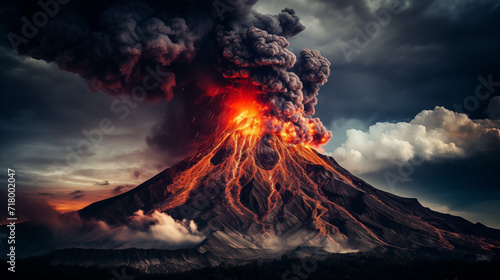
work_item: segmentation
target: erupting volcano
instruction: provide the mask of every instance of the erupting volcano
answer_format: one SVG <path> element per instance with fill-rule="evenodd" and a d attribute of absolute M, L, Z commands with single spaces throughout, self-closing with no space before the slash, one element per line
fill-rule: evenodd
<path fill-rule="evenodd" d="M 51 250 L 64 247 L 104 248 L 109 249 L 128 248 L 117 242 L 113 235 L 133 222 L 139 211 L 145 214 L 164 213 L 179 221 L 192 221 L 190 233 L 194 232 L 203 237 L 203 242 L 182 250 L 141 252 L 124 251 L 118 255 L 108 251 L 56 251 L 44 257 L 54 263 L 115 265 L 126 264 L 151 272 L 179 271 L 222 263 L 242 263 L 256 259 L 274 259 L 286 254 L 302 256 L 363 251 L 376 252 L 394 252 L 407 255 L 461 256 L 466 255 L 481 258 L 498 255 L 500 246 L 500 231 L 469 222 L 462 218 L 436 212 L 420 205 L 416 199 L 402 198 L 374 188 L 338 165 L 333 158 L 321 155 L 306 144 L 293 144 L 280 134 L 265 134 L 259 114 L 244 111 L 233 119 L 232 124 L 211 143 L 201 148 L 198 153 L 169 168 L 129 192 L 93 204 L 75 213 L 65 214 L 67 220 L 76 215 L 84 221 L 105 222 L 112 230 L 111 234 L 90 235 L 88 239 L 61 245 L 59 239 L 41 243 L 50 244 Z M 153 228 L 154 222 L 144 226 Z"/>
<path fill-rule="evenodd" d="M 148 147 L 169 150 L 189 150 L 190 154 L 174 151 L 184 159 L 128 192 L 90 205 L 78 211 L 62 215 L 46 226 L 30 222 L 18 225 L 19 256 L 47 254 L 43 259 L 54 263 L 119 266 L 128 265 L 152 272 L 179 271 L 224 263 L 242 263 L 257 259 L 274 259 L 286 254 L 300 256 L 363 251 L 405 254 L 468 255 L 478 259 L 498 256 L 500 249 L 500 231 L 453 216 L 436 212 L 424 207 L 415 199 L 404 198 L 376 189 L 338 165 L 334 159 L 316 151 L 333 137 L 319 119 L 313 117 L 319 89 L 330 76 L 330 62 L 316 50 L 304 49 L 297 56 L 288 49 L 288 38 L 300 33 L 304 28 L 294 10 L 287 8 L 277 15 L 265 15 L 252 10 L 255 0 L 235 1 L 223 18 L 212 12 L 212 1 L 117 1 L 113 4 L 77 3 L 71 16 L 56 18 L 37 39 L 20 48 L 20 52 L 57 64 L 61 69 L 75 73 L 86 79 L 91 87 L 115 95 L 137 98 L 138 85 L 145 85 L 143 100 L 163 100 L 168 108 L 182 107 L 178 117 L 165 119 L 147 140 Z"/>
<path fill-rule="evenodd" d="M 242 263 L 257 259 L 275 259 L 285 254 L 303 256 L 360 251 L 424 256 L 467 256 L 475 258 L 486 258 L 498 255 L 500 247 L 500 231 L 478 224 L 473 224 L 462 218 L 436 212 L 424 207 L 415 199 L 404 198 L 376 189 L 339 166 L 333 158 L 318 153 L 306 143 L 293 144 L 286 129 L 274 134 L 266 133 L 264 112 L 251 104 L 247 107 L 239 107 L 239 113 L 228 122 L 228 128 L 211 142 L 200 146 L 196 153 L 126 193 L 92 204 L 78 212 L 65 214 L 60 220 L 71 225 L 75 219 L 83 222 L 77 239 L 71 239 L 66 231 L 57 232 L 29 223 L 21 225 L 20 232 L 37 232 L 44 233 L 27 239 L 33 240 L 22 254 L 41 254 L 54 251 L 43 257 L 50 262 L 71 264 L 128 265 L 150 272 L 163 272 L 180 271 L 225 263 Z M 182 234 L 196 237 L 196 242 L 178 247 L 176 251 L 128 249 L 113 254 L 114 249 L 136 248 L 155 249 L 151 246 L 138 244 L 133 239 L 152 231 L 159 220 L 146 220 L 141 226 L 136 224 L 140 217 L 154 217 L 160 215 L 167 215 L 186 227 Z M 67 247 L 109 249 L 96 251 L 81 249 L 53 250 Z M 124 231 L 138 230 L 139 234 L 123 238 Z M 153 233 L 152 239 L 159 238 Z"/>
<path fill-rule="evenodd" d="M 259 115 L 244 111 L 234 118 L 231 125 L 212 142 L 178 164 L 164 171 L 131 191 L 93 204 L 75 213 L 67 214 L 67 218 L 77 215 L 82 220 L 103 222 L 113 229 L 111 234 L 88 235 L 86 240 L 72 241 L 62 247 L 75 247 L 117 249 L 134 247 L 117 243 L 113 234 L 129 226 L 138 214 L 143 215 L 166 214 L 178 221 L 191 221 L 189 232 L 202 236 L 203 241 L 187 249 L 172 251 L 123 251 L 118 255 L 109 251 L 88 251 L 80 249 L 56 251 L 44 257 L 54 263 L 116 265 L 125 264 L 151 272 L 179 271 L 224 263 L 242 263 L 256 259 L 274 259 L 286 254 L 302 256 L 363 251 L 423 256 L 467 256 L 475 258 L 498 256 L 500 245 L 500 231 L 469 222 L 462 218 L 436 212 L 422 206 L 416 199 L 402 198 L 374 188 L 338 165 L 333 158 L 320 154 L 305 144 L 293 144 L 280 134 L 265 134 Z M 61 247 L 60 240 L 46 242 L 52 250 Z M 154 227 L 151 222 L 144 227 Z"/>

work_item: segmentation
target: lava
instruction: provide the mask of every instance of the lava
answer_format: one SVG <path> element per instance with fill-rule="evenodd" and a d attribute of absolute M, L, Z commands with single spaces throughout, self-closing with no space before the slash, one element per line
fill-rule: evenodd
<path fill-rule="evenodd" d="M 450 231 L 438 227 L 418 217 L 393 209 L 372 193 L 365 191 L 366 184 L 338 166 L 329 162 L 311 148 L 327 141 L 327 138 L 313 138 L 318 135 L 314 119 L 306 126 L 313 141 L 305 142 L 298 141 L 297 126 L 272 114 L 261 100 L 265 94 L 248 87 L 239 89 L 227 100 L 228 108 L 226 130 L 219 135 L 204 149 L 200 149 L 195 157 L 188 159 L 189 167 L 175 175 L 164 191 L 166 199 L 160 206 L 162 212 L 173 211 L 196 200 L 196 194 L 208 190 L 219 189 L 218 195 L 208 202 L 222 206 L 228 219 L 251 232 L 269 236 L 280 236 L 284 233 L 276 225 L 278 216 L 289 207 L 288 211 L 300 213 L 306 211 L 308 228 L 313 234 L 313 242 L 327 242 L 341 251 L 348 240 L 342 223 L 338 224 L 337 219 L 348 221 L 351 226 L 356 228 L 356 234 L 365 236 L 378 246 L 390 245 L 390 240 L 382 237 L 364 218 L 347 209 L 336 198 L 326 194 L 325 187 L 329 185 L 330 180 L 335 180 L 335 184 L 345 184 L 359 194 L 363 194 L 371 198 L 385 211 L 389 211 L 400 217 L 405 217 L 412 222 L 407 223 L 412 230 L 426 232 L 440 247 L 452 250 L 457 237 L 452 235 Z M 476 241 L 480 246 L 484 245 L 482 241 Z"/>
<path fill-rule="evenodd" d="M 283 234 L 276 226 L 276 219 L 289 205 L 293 205 L 292 200 L 298 199 L 302 205 L 300 211 L 306 210 L 310 224 L 309 228 L 314 234 L 313 240 L 321 242 L 325 241 L 341 250 L 349 238 L 335 223 L 335 219 L 340 218 L 347 220 L 357 228 L 357 234 L 362 234 L 381 246 L 389 245 L 388 241 L 373 230 L 371 225 L 366 223 L 360 216 L 354 215 L 341 204 L 325 194 L 325 183 L 332 179 L 347 185 L 358 192 L 366 194 L 382 207 L 402 217 L 406 216 L 414 230 L 425 232 L 431 236 L 436 244 L 444 248 L 453 249 L 452 242 L 458 238 L 449 231 L 438 227 L 418 217 L 400 212 L 396 212 L 377 197 L 365 191 L 361 182 L 339 168 L 333 166 L 306 144 L 293 144 L 288 141 L 288 135 L 293 136 L 293 130 L 281 132 L 277 134 L 265 134 L 265 115 L 259 110 L 240 108 L 229 127 L 211 143 L 210 147 L 200 151 L 199 155 L 193 159 L 189 167 L 176 175 L 171 184 L 167 185 L 164 193 L 167 198 L 159 210 L 166 211 L 177 209 L 195 199 L 197 193 L 203 192 L 207 186 L 209 190 L 219 188 L 218 195 L 211 199 L 211 203 L 222 205 L 226 216 L 235 223 L 245 225 L 249 232 L 272 236 L 279 236 Z M 253 191 L 258 192 L 251 199 L 260 200 L 254 202 L 247 200 Z M 317 179 L 318 170 L 323 170 L 324 179 Z M 331 217 L 332 211 L 341 217 Z M 477 243 L 482 246 L 486 244 L 478 239 Z M 311 171 L 311 167 L 320 168 Z M 256 108 L 261 108 L 255 103 Z"/>
<path fill-rule="evenodd" d="M 240 86 L 226 89 L 229 93 L 224 104 L 230 109 L 226 116 L 226 127 L 236 124 L 240 124 L 245 119 L 249 119 L 241 126 L 241 132 L 245 135 L 253 135 L 257 136 L 268 135 L 278 135 L 284 143 L 295 144 L 318 148 L 322 145 L 326 144 L 331 138 L 331 132 L 325 131 L 319 119 L 315 118 L 309 118 L 302 109 L 295 109 L 286 113 L 293 116 L 294 121 L 290 121 L 288 117 L 276 113 L 276 110 L 270 109 L 269 93 L 261 91 L 255 86 L 248 82 L 238 85 Z"/>
<path fill-rule="evenodd" d="M 261 111 L 243 110 L 235 117 L 232 124 L 212 145 L 193 166 L 178 175 L 173 182 L 165 191 L 169 199 L 164 205 L 163 211 L 184 205 L 201 186 L 208 185 L 211 177 L 216 176 L 223 186 L 221 204 L 229 206 L 228 213 L 235 213 L 237 219 L 248 218 L 264 230 L 273 227 L 273 220 L 278 210 L 287 202 L 282 200 L 283 194 L 287 191 L 304 199 L 305 206 L 309 208 L 312 214 L 312 223 L 319 236 L 328 238 L 341 249 L 341 245 L 331 238 L 332 234 L 346 241 L 347 237 L 342 234 L 337 227 L 321 217 L 328 211 L 328 207 L 342 208 L 326 198 L 321 189 L 321 185 L 312 179 L 304 167 L 310 164 L 321 165 L 337 176 L 347 184 L 353 185 L 306 145 L 302 144 L 297 145 L 289 143 L 289 137 L 294 137 L 293 130 L 284 130 L 276 135 L 266 135 L 263 124 Z M 253 181 L 264 185 L 263 189 L 267 190 L 267 200 L 264 213 L 255 209 L 251 209 L 241 201 L 242 190 Z M 349 215 L 369 236 L 377 236 L 353 217 Z M 223 160 L 216 160 L 217 164 L 213 164 L 213 160 L 221 154 L 225 154 Z"/>

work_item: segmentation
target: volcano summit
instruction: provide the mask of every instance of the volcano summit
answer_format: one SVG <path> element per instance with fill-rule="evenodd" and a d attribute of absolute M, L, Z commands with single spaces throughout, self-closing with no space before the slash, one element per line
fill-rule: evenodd
<path fill-rule="evenodd" d="M 19 53 L 57 65 L 59 69 L 79 75 L 93 90 L 124 98 L 141 96 L 141 100 L 163 101 L 165 114 L 145 142 L 163 158 L 184 159 L 128 192 L 92 204 L 78 211 L 67 213 L 41 222 L 29 221 L 16 226 L 18 257 L 36 255 L 52 263 L 113 266 L 132 266 L 148 272 L 181 271 L 224 263 L 243 263 L 253 260 L 272 260 L 284 255 L 305 256 L 352 252 L 370 252 L 408 255 L 461 256 L 482 259 L 498 256 L 500 247 L 500 231 L 480 224 L 473 224 L 459 217 L 438 213 L 424 207 L 415 199 L 404 198 L 376 189 L 338 165 L 333 158 L 320 154 L 313 149 L 328 142 L 333 135 L 314 114 L 320 85 L 325 84 L 330 74 L 330 62 L 317 51 L 305 48 L 297 54 L 288 49 L 290 39 L 305 29 L 294 10 L 286 8 L 276 15 L 263 14 L 253 9 L 256 0 L 228 1 L 186 0 L 102 1 L 89 0 L 67 3 L 39 34 L 27 43 L 19 43 Z M 7 17 L 8 28 L 17 26 L 12 20 L 21 18 L 35 7 L 13 4 L 11 9 L 20 15 Z M 221 3 L 225 8 L 223 17 L 220 12 Z M 163 75 L 153 75 L 152 68 Z"/>
<path fill-rule="evenodd" d="M 128 265 L 151 272 L 164 272 L 179 271 L 224 263 L 242 263 L 257 259 L 274 259 L 286 254 L 302 257 L 317 254 L 355 252 L 359 251 L 411 255 L 433 254 L 437 256 L 467 256 L 480 259 L 498 256 L 500 245 L 500 231 L 478 224 L 473 224 L 462 218 L 436 212 L 424 207 L 415 199 L 404 198 L 376 189 L 339 166 L 333 158 L 322 155 L 304 145 L 288 144 L 276 135 L 263 136 L 256 132 L 256 118 L 237 118 L 236 122 L 207 147 L 128 192 L 90 205 L 79 211 L 63 215 L 60 220 L 82 220 L 86 226 L 81 226 L 79 241 L 61 238 L 59 233 L 48 231 L 29 223 L 21 224 L 23 230 L 45 232 L 44 241 L 28 242 L 24 244 L 50 244 L 44 248 L 25 248 L 31 252 L 45 253 L 60 248 L 99 248 L 108 250 L 65 249 L 55 251 L 43 257 L 54 263 L 114 265 Z M 160 214 L 169 216 L 189 228 L 184 234 L 198 237 L 198 242 L 191 243 L 178 250 L 149 250 L 137 243 L 118 242 L 118 237 L 125 230 L 138 229 L 133 224 L 138 215 L 154 216 Z M 154 232 L 155 221 L 148 221 L 138 232 Z M 91 225 L 106 223 L 106 231 L 96 231 Z"/>

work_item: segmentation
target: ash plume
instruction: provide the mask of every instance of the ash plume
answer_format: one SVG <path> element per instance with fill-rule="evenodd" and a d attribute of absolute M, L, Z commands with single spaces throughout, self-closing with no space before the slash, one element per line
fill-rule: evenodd
<path fill-rule="evenodd" d="M 219 1 L 194 0 L 190 1 L 137 1 L 119 0 L 114 2 L 98 1 L 72 2 L 59 6 L 57 14 L 27 43 L 18 43 L 19 52 L 34 58 L 56 63 L 60 69 L 77 74 L 86 80 L 92 90 L 105 92 L 112 95 L 133 95 L 135 87 L 146 84 L 157 84 L 154 88 L 148 89 L 145 99 L 170 101 L 166 106 L 166 118 L 156 125 L 147 141 L 149 146 L 177 157 L 190 150 L 192 143 L 209 137 L 220 128 L 220 121 L 226 113 L 226 95 L 231 95 L 231 89 L 250 81 L 260 93 L 260 101 L 265 109 L 265 117 L 280 119 L 282 123 L 266 121 L 266 133 L 278 133 L 286 129 L 294 135 L 293 143 L 323 144 L 331 138 L 331 134 L 317 118 L 312 118 L 319 88 L 328 79 L 330 63 L 316 51 L 304 49 L 298 58 L 288 49 L 289 43 L 287 39 L 305 30 L 294 10 L 286 8 L 277 15 L 264 15 L 251 8 L 257 0 Z M 23 16 L 30 18 L 37 7 L 22 0 L 15 10 L 19 17 L 11 16 L 6 20 L 12 32 L 20 33 L 21 23 L 15 24 Z M 168 110 L 175 107 L 177 111 L 174 116 L 169 115 Z"/>
<path fill-rule="evenodd" d="M 287 49 L 289 43 L 285 37 L 273 34 L 254 27 L 239 32 L 233 31 L 218 31 L 218 37 L 219 47 L 223 50 L 218 62 L 218 69 L 227 80 L 244 81 L 248 79 L 261 90 L 266 93 L 267 105 L 270 110 L 269 114 L 276 116 L 284 121 L 293 123 L 294 127 L 293 131 L 297 134 L 292 143 L 309 143 L 318 144 L 325 142 L 331 138 L 331 132 L 327 131 L 319 120 L 309 118 L 314 112 L 314 106 L 317 102 L 316 96 L 320 85 L 325 83 L 330 73 L 329 68 L 330 64 L 328 60 L 321 56 L 319 52 L 307 49 L 302 51 L 298 61 L 294 54 Z M 275 133 L 284 129 L 280 124 L 269 122 L 267 126 L 268 133 Z"/>

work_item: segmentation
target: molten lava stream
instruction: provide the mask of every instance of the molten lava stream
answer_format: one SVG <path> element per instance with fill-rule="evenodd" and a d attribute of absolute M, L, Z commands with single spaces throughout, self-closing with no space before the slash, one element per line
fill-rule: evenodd
<path fill-rule="evenodd" d="M 254 224 L 261 225 L 262 230 L 272 226 L 274 216 L 268 216 L 274 211 L 278 211 L 277 206 L 281 198 L 280 192 L 286 189 L 294 195 L 302 198 L 306 206 L 310 208 L 313 223 L 320 236 L 329 237 L 334 244 L 340 245 L 329 235 L 335 234 L 346 240 L 337 227 L 321 218 L 329 210 L 323 205 L 331 205 L 341 211 L 346 212 L 343 208 L 330 201 L 322 194 L 321 186 L 312 180 L 303 167 L 309 164 L 320 165 L 346 181 L 349 185 L 355 185 L 328 164 L 306 145 L 295 145 L 287 143 L 287 139 L 280 132 L 279 136 L 272 135 L 265 138 L 270 148 L 278 154 L 278 163 L 270 170 L 261 169 L 256 163 L 256 152 L 262 144 L 261 139 L 264 134 L 263 124 L 260 113 L 255 110 L 245 110 L 237 116 L 227 130 L 215 140 L 210 150 L 197 162 L 191 167 L 178 175 L 167 189 L 170 200 L 165 205 L 165 210 L 177 207 L 186 203 L 193 191 L 202 187 L 203 180 L 209 176 L 217 176 L 225 185 L 223 200 L 230 208 L 229 213 L 234 213 L 241 216 L 236 218 L 249 217 Z M 265 213 L 260 217 L 240 202 L 242 188 L 253 179 L 266 187 L 269 191 Z M 212 164 L 211 160 L 221 149 L 225 149 L 229 154 L 222 162 L 216 165 Z M 348 215 L 370 235 L 375 236 L 371 231 L 353 217 Z M 276 183 L 282 187 L 279 192 L 276 188 Z M 280 206 L 285 207 L 286 201 L 281 201 Z M 303 186 L 308 186 L 304 190 Z"/>

